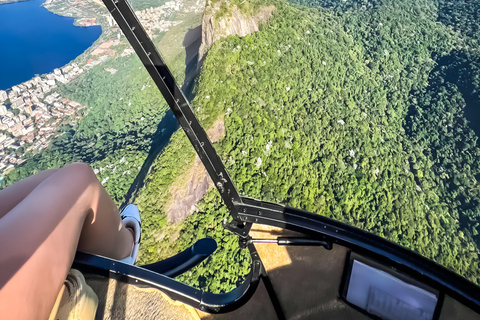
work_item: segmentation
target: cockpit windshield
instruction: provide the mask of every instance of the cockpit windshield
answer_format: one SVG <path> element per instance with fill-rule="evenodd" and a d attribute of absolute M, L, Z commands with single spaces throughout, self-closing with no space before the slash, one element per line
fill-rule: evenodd
<path fill-rule="evenodd" d="M 480 2 L 433 0 L 229 0 L 131 0 L 127 1 L 176 80 L 241 195 L 310 211 L 368 231 L 415 251 L 478 284 L 480 273 L 478 258 L 480 239 L 480 149 L 478 145 L 480 96 L 480 37 L 477 18 Z M 47 71 L 36 71 L 25 79 L 4 85 L 14 74 L 1 72 L 0 81 L 0 188 L 36 172 L 75 161 L 88 161 L 117 204 L 136 202 L 145 222 L 138 264 L 146 264 L 171 256 L 207 236 L 217 239 L 221 249 L 203 264 L 181 276 L 182 281 L 213 292 L 230 291 L 250 270 L 248 251 L 239 248 L 237 237 L 222 228 L 223 219 L 230 219 L 228 210 L 194 149 L 159 90 L 115 21 L 101 1 L 46 0 L 40 9 L 76 19 L 75 24 L 90 28 L 101 25 L 101 33 L 84 48 L 84 52 Z M 24 3 L 0 4 L 0 39 L 7 41 L 1 17 Z M 38 0 L 25 2 L 40 5 Z"/>

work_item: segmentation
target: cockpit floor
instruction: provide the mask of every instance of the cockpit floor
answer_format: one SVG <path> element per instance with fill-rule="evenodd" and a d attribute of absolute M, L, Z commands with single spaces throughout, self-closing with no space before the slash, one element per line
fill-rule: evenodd
<path fill-rule="evenodd" d="M 84 275 L 88 284 L 100 298 L 95 320 L 133 320 L 156 319 L 160 320 L 175 319 L 195 320 L 200 318 L 194 308 L 185 305 L 174 301 L 158 290 L 149 288 L 145 289 L 141 288 L 119 281 L 102 277 L 89 275 Z"/>
<path fill-rule="evenodd" d="M 85 275 L 88 285 L 92 288 L 99 298 L 99 304 L 96 315 L 95 320 L 118 320 L 177 319 L 194 320 L 205 319 L 212 320 L 259 319 L 259 314 L 261 319 L 267 320 L 272 319 L 277 319 L 274 309 L 270 302 L 265 286 L 261 282 L 257 288 L 254 298 L 249 300 L 244 306 L 231 313 L 211 315 L 200 311 L 179 302 L 174 301 L 158 290 L 150 288 L 141 288 L 116 280 L 93 275 Z"/>

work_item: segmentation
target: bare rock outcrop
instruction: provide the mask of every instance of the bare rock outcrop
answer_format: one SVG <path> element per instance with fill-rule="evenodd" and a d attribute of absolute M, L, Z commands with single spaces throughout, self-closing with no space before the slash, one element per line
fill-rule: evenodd
<path fill-rule="evenodd" d="M 193 166 L 183 175 L 178 179 L 185 182 L 179 185 L 177 184 L 172 185 L 169 190 L 170 200 L 167 204 L 167 218 L 168 222 L 181 222 L 189 215 L 196 210 L 196 203 L 202 199 L 209 188 L 213 187 L 213 183 L 209 176 L 198 155 L 196 155 Z M 214 143 L 222 139 L 225 135 L 225 129 L 223 117 L 220 117 L 207 132 L 209 139 Z M 184 179 L 186 175 L 187 179 L 185 181 Z"/>
<path fill-rule="evenodd" d="M 216 20 L 216 13 L 220 10 L 221 2 L 218 2 L 210 6 L 208 4 L 204 13 L 202 23 L 202 42 L 199 51 L 199 61 L 201 60 L 208 49 L 215 41 L 230 35 L 237 35 L 242 37 L 257 31 L 259 30 L 259 25 L 267 21 L 272 16 L 272 12 L 275 10 L 275 6 L 271 5 L 260 8 L 255 15 L 244 15 L 235 5 L 230 8 L 228 14 Z"/>
<path fill-rule="evenodd" d="M 220 9 L 223 0 L 213 4 L 207 4 L 204 13 L 202 23 L 202 40 L 199 50 L 198 61 L 202 60 L 209 47 L 216 41 L 227 36 L 232 35 L 245 36 L 259 30 L 259 25 L 267 21 L 272 15 L 275 9 L 274 5 L 262 7 L 253 15 L 246 15 L 239 10 L 236 5 L 231 6 L 226 14 L 219 18 L 217 13 Z M 169 200 L 166 206 L 167 218 L 168 222 L 181 222 L 192 213 L 196 210 L 196 204 L 202 199 L 209 188 L 213 187 L 213 183 L 202 163 L 197 155 L 192 166 L 183 174 L 178 179 L 179 183 L 174 183 L 169 190 Z M 223 116 L 221 116 L 215 122 L 211 128 L 207 130 L 207 134 L 212 142 L 217 142 L 225 136 L 225 128 L 223 120 Z"/>

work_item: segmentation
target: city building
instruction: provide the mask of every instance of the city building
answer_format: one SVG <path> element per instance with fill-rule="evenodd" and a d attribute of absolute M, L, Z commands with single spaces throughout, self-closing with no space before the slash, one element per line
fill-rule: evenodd
<path fill-rule="evenodd" d="M 0 90 L 0 103 L 5 102 L 3 101 L 7 100 L 8 96 L 6 91 L 2 90 Z"/>

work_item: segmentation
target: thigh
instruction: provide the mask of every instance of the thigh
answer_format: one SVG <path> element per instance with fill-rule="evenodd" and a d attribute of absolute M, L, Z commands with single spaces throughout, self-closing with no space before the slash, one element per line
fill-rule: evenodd
<path fill-rule="evenodd" d="M 58 292 L 72 263 L 84 222 L 89 212 L 89 187 L 90 181 L 78 174 L 55 174 L 45 180 L 10 211 L 0 221 L 0 279 L 0 310 L 2 310 L 2 319 L 47 319 Z"/>
<path fill-rule="evenodd" d="M 39 173 L 17 182 L 12 185 L 0 190 L 0 219 L 8 212 L 10 211 L 19 203 L 31 192 L 42 182 L 53 174 L 59 170 L 55 169 L 50 169 Z"/>
<path fill-rule="evenodd" d="M 0 220 L 0 310 L 2 310 L 2 319 L 47 319 L 58 293 L 70 268 L 77 249 L 118 259 L 126 257 L 131 251 L 133 240 L 131 233 L 123 227 L 117 208 L 99 182 L 92 170 L 85 164 L 76 163 L 66 167 L 53 174 L 42 182 Z"/>

